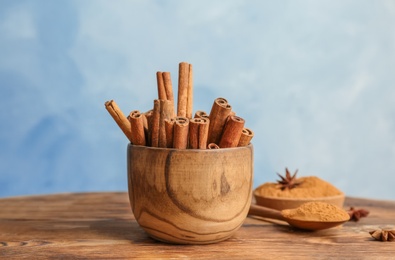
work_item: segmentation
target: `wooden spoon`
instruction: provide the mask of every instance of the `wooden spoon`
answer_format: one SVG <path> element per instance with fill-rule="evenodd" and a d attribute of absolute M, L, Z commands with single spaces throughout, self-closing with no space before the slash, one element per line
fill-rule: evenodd
<path fill-rule="evenodd" d="M 256 205 L 251 205 L 248 214 L 262 217 L 267 218 L 275 219 L 284 221 L 294 227 L 306 230 L 317 230 L 328 229 L 342 224 L 348 221 L 349 219 L 345 219 L 341 221 L 313 221 L 303 220 L 288 218 L 283 216 L 282 211 L 280 211 L 265 207 Z"/>

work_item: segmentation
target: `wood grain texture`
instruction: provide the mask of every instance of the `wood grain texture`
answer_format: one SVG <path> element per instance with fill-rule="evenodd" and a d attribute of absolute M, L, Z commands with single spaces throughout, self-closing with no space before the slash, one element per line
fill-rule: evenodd
<path fill-rule="evenodd" d="M 253 150 L 252 145 L 238 148 L 209 150 L 193 149 L 165 149 L 128 145 L 128 168 L 130 199 L 133 211 L 137 221 L 144 230 L 154 238 L 172 243 L 191 244 L 199 244 L 214 243 L 228 238 L 236 232 L 242 224 L 248 212 L 252 194 L 253 162 Z"/>
<path fill-rule="evenodd" d="M 348 222 L 343 227 L 319 232 L 308 232 L 295 229 L 281 222 L 270 222 L 248 217 L 242 227 L 229 239 L 220 243 L 205 245 L 171 245 L 151 239 L 139 226 L 133 216 L 126 191 L 116 193 L 83 193 L 17 197 L 0 199 L 0 259 L 153 259 L 157 258 L 166 259 L 186 258 L 193 259 L 393 259 L 395 243 L 374 241 L 367 232 L 371 230 L 395 224 L 395 202 L 350 198 L 346 198 L 346 207 L 364 208 L 370 211 L 369 216 L 357 222 Z"/>

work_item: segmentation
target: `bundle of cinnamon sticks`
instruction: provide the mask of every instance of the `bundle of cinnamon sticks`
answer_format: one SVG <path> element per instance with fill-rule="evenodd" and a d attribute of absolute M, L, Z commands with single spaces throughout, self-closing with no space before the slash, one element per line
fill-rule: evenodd
<path fill-rule="evenodd" d="M 251 141 L 254 135 L 253 131 L 245 127 L 245 120 L 235 114 L 227 100 L 223 98 L 219 98 L 215 99 L 209 114 L 201 110 L 197 111 L 193 114 L 193 65 L 186 62 L 179 63 L 178 85 L 177 110 L 175 110 L 175 106 L 173 90 L 170 72 L 157 72 L 156 74 L 158 93 L 158 99 L 154 100 L 152 109 L 143 113 L 137 110 L 133 110 L 126 116 L 118 106 L 114 100 L 106 101 L 104 106 L 132 144 L 137 145 L 166 148 L 187 149 L 211 149 L 228 148 L 242 146 L 247 146 Z"/>

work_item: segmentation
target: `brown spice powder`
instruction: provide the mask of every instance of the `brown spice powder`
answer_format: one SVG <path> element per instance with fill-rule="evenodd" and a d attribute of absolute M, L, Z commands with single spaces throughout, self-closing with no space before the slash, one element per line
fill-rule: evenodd
<path fill-rule="evenodd" d="M 298 198 L 312 198 L 333 196 L 342 194 L 343 193 L 331 184 L 315 176 L 309 176 L 307 177 L 301 177 L 297 179 L 303 183 L 292 189 L 281 190 L 281 184 L 268 182 L 258 187 L 256 192 L 261 196 L 268 197 Z"/>
<path fill-rule="evenodd" d="M 315 221 L 328 221 L 332 222 L 343 221 L 347 221 L 349 218 L 349 214 L 342 209 L 334 205 L 328 203 L 320 202 L 309 202 L 303 204 L 299 207 L 295 209 L 288 209 L 282 211 L 282 215 L 287 218 L 298 220 Z"/>

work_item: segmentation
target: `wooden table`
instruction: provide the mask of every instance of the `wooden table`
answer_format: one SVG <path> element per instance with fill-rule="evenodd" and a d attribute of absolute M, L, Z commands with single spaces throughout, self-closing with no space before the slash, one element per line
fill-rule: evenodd
<path fill-rule="evenodd" d="M 323 259 L 390 259 L 395 257 L 395 242 L 382 242 L 373 240 L 368 231 L 389 226 L 395 228 L 395 202 L 347 198 L 345 208 L 352 206 L 369 210 L 371 215 L 356 222 L 348 222 L 342 227 L 324 231 L 312 232 L 297 230 L 281 222 L 271 222 L 248 217 L 243 226 L 232 238 L 220 243 L 207 245 L 172 245 L 158 242 L 148 237 L 135 221 L 130 208 L 127 193 L 86 193 L 17 197 L 0 199 L 0 259 L 78 259 L 171 258 L 268 259 Z"/>

